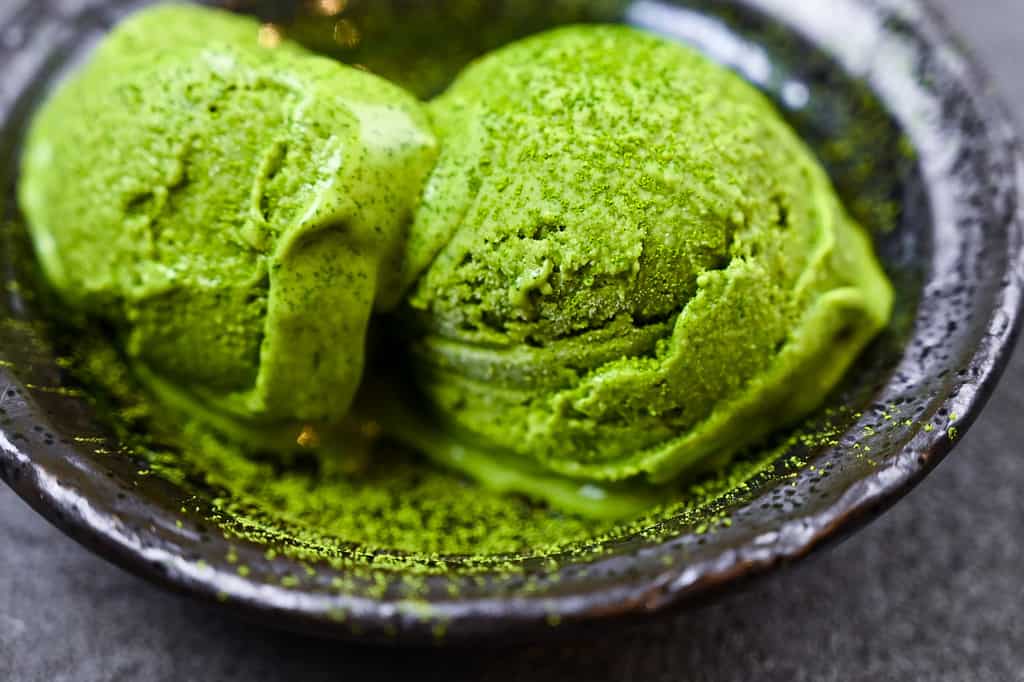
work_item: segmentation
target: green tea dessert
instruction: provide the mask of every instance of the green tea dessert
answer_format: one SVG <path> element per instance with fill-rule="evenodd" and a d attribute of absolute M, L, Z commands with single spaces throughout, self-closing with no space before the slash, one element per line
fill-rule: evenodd
<path fill-rule="evenodd" d="M 416 451 L 496 492 L 520 494 L 585 519 L 629 518 L 680 496 L 680 486 L 654 485 L 724 464 L 744 447 L 815 409 L 889 317 L 893 294 L 863 231 L 846 215 L 824 171 L 764 98 L 734 75 L 684 47 L 626 28 L 573 26 L 514 43 L 470 65 L 447 92 L 428 105 L 376 76 L 312 54 L 249 19 L 199 7 L 171 5 L 143 11 L 124 22 L 101 44 L 88 64 L 59 87 L 40 111 L 28 136 L 19 191 L 43 272 L 65 305 L 112 329 L 120 345 L 92 368 L 141 382 L 157 400 L 124 408 L 151 421 L 143 430 L 159 445 L 161 466 L 180 475 L 202 461 L 211 484 L 264 491 L 279 505 L 369 528 L 376 510 L 454 484 L 442 467 L 424 477 L 409 452 Z M 432 90 L 479 47 L 468 43 L 428 77 L 397 69 Z M 288 464 L 304 457 L 340 506 L 336 509 Z M 497 507 L 531 518 L 538 506 L 505 498 Z M 430 509 L 410 506 L 410 528 L 428 524 Z M 368 344 L 370 320 L 382 312 L 384 336 Z M 291 485 L 265 488 L 254 475 L 268 472 Z M 363 379 L 368 345 L 382 347 Z M 337 24 L 364 16 L 356 2 Z M 471 486 L 450 499 L 471 500 L 479 489 Z M 622 3 L 593 4 L 610 13 Z"/>
<path fill-rule="evenodd" d="M 399 298 L 397 275 L 414 202 L 436 156 L 436 141 L 420 103 L 394 84 L 288 44 L 263 47 L 256 21 L 193 6 L 171 5 L 144 11 L 123 22 L 96 51 L 89 63 L 58 88 L 34 120 L 24 156 L 20 197 L 44 273 L 66 304 L 108 322 L 121 338 L 126 355 L 151 388 L 214 421 L 272 427 L 280 424 L 334 422 L 346 414 L 362 376 L 366 330 L 372 312 L 395 305 Z"/>
<path fill-rule="evenodd" d="M 489 453 L 491 474 L 523 468 L 584 481 L 618 481 L 643 477 L 655 483 L 720 464 L 739 449 L 815 409 L 890 316 L 892 293 L 864 232 L 846 215 L 823 169 L 767 101 L 738 77 L 685 47 L 625 27 L 569 27 L 512 44 L 472 64 L 429 109 L 443 149 L 426 185 L 406 249 L 404 282 L 412 287 L 400 326 L 410 335 L 418 389 L 454 442 Z M 460 460 L 429 444 L 426 448 L 454 467 Z"/>

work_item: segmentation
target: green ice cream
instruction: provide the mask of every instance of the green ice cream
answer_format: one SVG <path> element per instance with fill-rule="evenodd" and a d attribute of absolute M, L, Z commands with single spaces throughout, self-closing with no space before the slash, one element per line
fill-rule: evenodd
<path fill-rule="evenodd" d="M 403 320 L 412 333 L 418 387 L 446 428 L 462 442 L 493 454 L 493 468 L 531 466 L 541 473 L 597 481 L 616 481 L 642 476 L 659 483 L 690 470 L 720 463 L 739 449 L 816 408 L 890 316 L 892 293 L 864 232 L 848 218 L 822 168 L 765 99 L 735 75 L 685 47 L 624 27 L 570 27 L 515 43 L 474 63 L 430 109 L 443 149 L 427 184 L 408 243 L 403 281 L 413 286 Z"/>
<path fill-rule="evenodd" d="M 722 462 L 747 444 L 815 409 L 890 315 L 892 293 L 863 231 L 848 218 L 821 167 L 765 100 L 740 79 L 684 47 L 624 27 L 570 27 L 510 45 L 470 66 L 451 89 L 425 109 L 408 93 L 372 75 L 312 55 L 245 18 L 192 6 L 163 6 L 130 17 L 103 42 L 87 65 L 56 90 L 32 124 L 24 157 L 19 196 L 44 273 L 65 303 L 113 327 L 137 376 L 161 397 L 196 417 L 185 430 L 214 428 L 273 447 L 303 424 L 321 427 L 326 455 L 345 450 L 354 426 L 363 434 L 384 431 L 498 491 L 525 493 L 587 516 L 625 517 L 662 500 L 668 488 L 647 485 Z M 371 315 L 391 311 L 396 322 L 375 364 L 380 373 L 361 383 Z M 416 388 L 398 382 L 405 355 L 411 356 Z"/>
<path fill-rule="evenodd" d="M 261 425 L 334 421 L 346 414 L 363 370 L 365 337 L 371 312 L 397 304 L 399 262 L 414 202 L 436 155 L 436 142 L 419 102 L 395 85 L 290 45 L 261 46 L 256 21 L 198 7 L 173 5 L 147 10 L 124 21 L 99 47 L 88 64 L 57 89 L 33 123 L 24 157 L 20 198 L 45 275 L 66 302 L 115 326 L 138 372 L 163 394 L 215 420 Z"/>

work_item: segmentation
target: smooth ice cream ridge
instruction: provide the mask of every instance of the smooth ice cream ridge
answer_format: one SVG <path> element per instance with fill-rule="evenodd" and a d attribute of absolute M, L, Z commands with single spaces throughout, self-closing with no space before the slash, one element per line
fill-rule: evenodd
<path fill-rule="evenodd" d="M 890 315 L 892 293 L 864 232 L 847 217 L 823 170 L 765 99 L 739 78 L 687 48 L 623 27 L 572 27 L 511 44 L 468 67 L 449 91 L 425 108 L 406 92 L 376 77 L 312 55 L 286 41 L 270 49 L 259 47 L 255 21 L 197 7 L 169 6 L 143 11 L 117 27 L 86 67 L 58 89 L 36 118 L 26 147 L 20 197 L 44 272 L 66 303 L 114 326 L 134 370 L 160 398 L 229 436 L 293 448 L 297 425 L 312 424 L 328 437 L 348 415 L 383 422 L 389 434 L 498 491 L 523 493 L 586 516 L 623 517 L 649 507 L 668 493 L 656 484 L 723 463 L 737 451 L 815 409 Z M 396 357 L 379 357 L 357 400 L 372 314 L 393 313 L 379 329 L 401 348 Z M 414 387 L 395 382 L 408 355 Z"/>
<path fill-rule="evenodd" d="M 542 34 L 497 51 L 474 64 L 430 108 L 443 150 L 427 184 L 408 245 L 405 280 L 414 285 L 403 318 L 412 335 L 418 386 L 436 416 L 458 441 L 493 454 L 493 467 L 532 465 L 537 475 L 614 482 L 641 476 L 656 483 L 722 463 L 739 449 L 815 409 L 889 317 L 893 294 L 863 231 L 848 218 L 821 167 L 765 99 L 738 77 L 684 47 L 623 27 L 573 28 Z"/>
<path fill-rule="evenodd" d="M 414 201 L 436 155 L 436 142 L 419 102 L 398 87 L 366 73 L 308 53 L 286 42 L 271 49 L 258 44 L 259 24 L 253 20 L 186 4 L 150 8 L 127 19 L 102 43 L 87 65 L 58 88 L 34 121 L 24 158 L 20 197 L 44 271 L 64 301 L 114 325 L 135 368 L 160 395 L 237 433 L 294 422 L 335 422 L 347 412 L 363 373 L 365 337 L 371 313 L 397 304 L 397 272 Z"/>

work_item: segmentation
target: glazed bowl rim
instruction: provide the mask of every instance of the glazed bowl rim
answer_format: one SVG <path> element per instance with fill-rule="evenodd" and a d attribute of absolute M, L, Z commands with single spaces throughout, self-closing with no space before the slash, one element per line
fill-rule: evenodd
<path fill-rule="evenodd" d="M 656 575 L 645 574 L 591 589 L 537 599 L 526 596 L 507 598 L 461 598 L 432 604 L 436 617 L 446 622 L 448 634 L 459 640 L 526 629 L 552 620 L 575 623 L 645 613 L 703 598 L 741 579 L 763 574 L 857 528 L 887 508 L 923 479 L 950 451 L 957 440 L 942 431 L 918 432 L 900 455 L 889 458 L 872 473 L 853 484 L 833 504 L 779 527 L 772 543 L 749 542 L 729 549 L 708 561 L 672 565 Z M 185 558 L 158 547 L 146 546 L 139 536 L 63 480 L 61 473 L 35 460 L 28 448 L 18 446 L 6 429 L 0 431 L 0 476 L 34 508 L 74 538 L 123 567 L 170 588 L 218 600 L 228 599 L 242 612 L 257 617 L 280 617 L 287 628 L 311 633 L 347 636 L 324 626 L 341 605 L 350 623 L 363 623 L 376 632 L 403 615 L 402 601 L 377 600 L 355 595 L 325 595 L 252 582 L 217 566 L 200 573 Z M 1006 365 L 1018 334 L 1024 286 L 1024 225 L 1018 210 L 1005 223 L 1008 250 L 1007 271 L 984 329 L 992 341 L 978 346 L 969 362 L 977 370 L 947 402 L 955 408 L 955 427 L 962 434 L 978 416 Z M 906 6 L 931 46 L 945 51 L 964 65 L 959 83 L 970 94 L 986 125 L 986 144 L 992 149 L 1001 144 L 1017 207 L 1024 196 L 1024 161 L 1004 107 L 987 88 L 987 79 L 934 9 L 919 0 L 909 0 Z M 432 637 L 426 630 L 410 625 L 408 641 L 426 641 Z M 0 384 L 10 387 L 19 383 L 6 369 L 0 366 Z M 744 0 L 745 4 L 757 6 L 760 0 Z"/>

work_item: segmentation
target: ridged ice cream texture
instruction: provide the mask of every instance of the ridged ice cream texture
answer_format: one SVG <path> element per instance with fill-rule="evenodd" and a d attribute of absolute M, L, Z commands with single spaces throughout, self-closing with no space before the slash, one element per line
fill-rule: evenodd
<path fill-rule="evenodd" d="M 363 374 L 368 326 L 373 313 L 396 312 L 387 328 L 403 340 L 414 371 L 415 389 L 388 389 L 419 414 L 389 422 L 396 435 L 480 480 L 593 512 L 598 498 L 639 509 L 649 494 L 611 484 L 641 478 L 657 482 L 722 463 L 739 450 L 818 407 L 891 314 L 892 292 L 864 231 L 848 217 L 821 166 L 766 99 L 740 78 L 686 47 L 623 26 L 569 27 L 520 41 L 482 58 L 427 108 L 390 83 L 283 43 L 261 48 L 255 21 L 191 6 L 164 6 L 133 15 L 103 42 L 87 65 L 56 90 L 35 121 L 26 146 L 20 197 L 45 274 L 67 303 L 113 324 L 134 367 L 159 393 L 212 422 L 264 425 L 337 422 L 347 415 Z"/>
<path fill-rule="evenodd" d="M 690 49 L 629 28 L 607 26 L 558 29 L 503 48 L 471 65 L 429 109 L 443 149 L 427 183 L 408 242 L 403 280 L 411 288 L 401 325 L 411 337 L 418 387 L 436 417 L 462 441 L 556 474 L 600 482 L 642 477 L 658 482 L 724 461 L 741 448 L 816 408 L 891 315 L 892 291 L 864 231 L 848 217 L 822 167 L 767 100 L 737 76 Z"/>
<path fill-rule="evenodd" d="M 227 422 L 270 425 L 310 421 L 334 422 L 346 414 L 361 379 L 370 314 L 397 304 L 400 262 L 413 206 L 438 147 L 421 104 L 400 88 L 367 73 L 313 55 L 289 43 L 260 45 L 260 24 L 252 19 L 190 5 L 165 5 L 143 11 L 126 19 L 102 42 L 85 66 L 57 88 L 35 119 L 26 144 L 19 196 L 46 276 L 67 303 L 113 324 L 141 375 L 179 403 Z"/>

